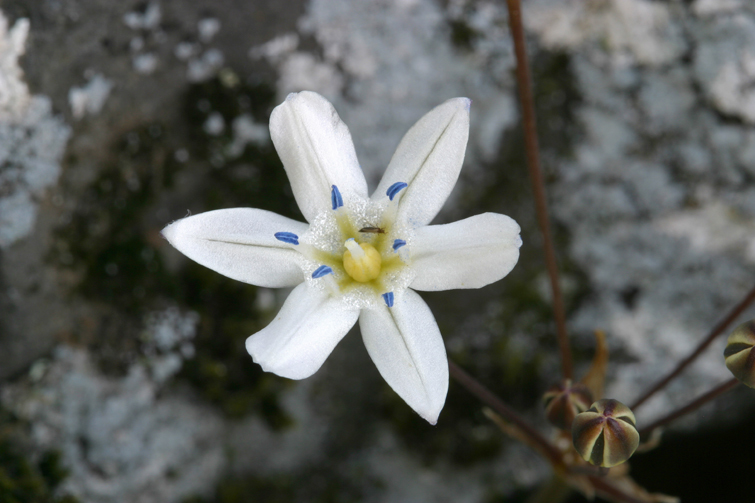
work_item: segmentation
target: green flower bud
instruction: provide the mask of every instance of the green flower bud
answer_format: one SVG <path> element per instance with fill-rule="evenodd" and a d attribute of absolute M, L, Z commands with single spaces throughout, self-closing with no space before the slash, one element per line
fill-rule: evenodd
<path fill-rule="evenodd" d="M 755 352 L 751 351 L 755 343 L 755 319 L 740 325 L 729 335 L 724 353 L 725 361 L 726 366 L 739 381 L 752 388 L 755 388 Z"/>
<path fill-rule="evenodd" d="M 586 411 L 590 406 L 593 400 L 591 392 L 585 385 L 578 383 L 572 384 L 571 380 L 567 379 L 552 387 L 545 393 L 543 397 L 545 404 L 545 413 L 548 420 L 551 424 L 562 430 L 570 430 L 575 417 L 580 413 Z"/>
<path fill-rule="evenodd" d="M 612 467 L 627 461 L 639 446 L 639 434 L 635 426 L 636 422 L 634 414 L 627 406 L 613 399 L 603 399 L 596 402 L 586 411 L 577 415 L 573 423 L 572 430 L 573 443 L 576 450 L 584 460 L 596 466 L 607 467 Z"/>

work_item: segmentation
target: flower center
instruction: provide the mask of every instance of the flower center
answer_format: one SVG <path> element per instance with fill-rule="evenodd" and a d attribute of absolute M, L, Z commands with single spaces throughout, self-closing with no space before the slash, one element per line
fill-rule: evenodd
<path fill-rule="evenodd" d="M 380 275 L 382 260 L 380 253 L 371 245 L 367 243 L 358 244 L 352 237 L 345 242 L 346 250 L 343 255 L 343 266 L 348 275 L 356 281 L 363 283 L 376 279 Z"/>

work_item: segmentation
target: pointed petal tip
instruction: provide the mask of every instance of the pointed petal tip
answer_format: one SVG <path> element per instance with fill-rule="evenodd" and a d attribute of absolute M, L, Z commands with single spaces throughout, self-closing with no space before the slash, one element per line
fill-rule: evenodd
<path fill-rule="evenodd" d="M 435 400 L 431 397 L 427 395 L 425 403 L 421 404 L 414 403 L 414 404 L 407 403 L 416 413 L 431 425 L 436 426 L 438 421 L 439 417 L 445 404 L 446 395 L 438 404 L 437 402 L 437 396 Z"/>
<path fill-rule="evenodd" d="M 420 414 L 421 417 L 427 421 L 430 425 L 435 426 L 437 425 L 438 420 L 440 412 L 440 410 L 439 409 L 436 413 L 427 415 L 423 414 Z"/>
<path fill-rule="evenodd" d="M 466 97 L 458 97 L 450 99 L 445 103 L 454 104 L 461 109 L 465 110 L 465 111 L 469 112 L 471 108 L 472 100 Z"/>
<path fill-rule="evenodd" d="M 312 99 L 317 100 L 324 101 L 330 104 L 329 100 L 320 94 L 314 91 L 302 90 L 303 91 L 289 93 L 286 97 L 283 104 L 290 101 L 306 99 Z"/>
<path fill-rule="evenodd" d="M 302 375 L 270 362 L 271 361 L 265 361 L 264 357 L 260 354 L 263 350 L 263 348 L 258 347 L 252 342 L 254 335 L 247 337 L 245 345 L 247 351 L 255 364 L 258 364 L 261 368 L 263 372 L 275 374 L 277 376 L 293 380 L 300 380 L 310 376 L 311 374 Z"/>
<path fill-rule="evenodd" d="M 367 184 L 357 158 L 350 132 L 331 102 L 321 95 L 310 91 L 289 94 L 284 102 L 275 107 L 271 114 L 269 123 L 271 139 L 282 162 L 301 212 L 307 221 L 311 221 L 320 213 L 331 208 L 331 188 L 335 183 L 345 198 L 349 194 L 367 198 Z"/>
<path fill-rule="evenodd" d="M 263 371 L 294 380 L 304 379 L 317 372 L 340 340 L 344 337 L 357 321 L 359 310 L 344 309 L 339 300 L 331 298 L 327 292 L 316 288 L 305 282 L 293 289 L 276 316 L 269 325 L 246 339 L 245 347 L 255 363 L 259 364 Z"/>
<path fill-rule="evenodd" d="M 465 97 L 460 98 L 460 99 L 466 111 L 470 111 L 472 102 L 472 100 L 466 97 Z"/>
<path fill-rule="evenodd" d="M 175 238 L 177 231 L 177 225 L 180 219 L 172 222 L 164 227 L 160 232 L 161 236 L 170 243 L 172 244 Z"/>
<path fill-rule="evenodd" d="M 434 108 L 419 119 L 404 136 L 399 144 L 373 197 L 375 199 L 385 193 L 391 184 L 397 181 L 404 181 L 409 185 L 402 198 L 398 217 L 417 226 L 427 225 L 438 213 L 456 184 L 464 160 L 469 133 L 471 101 L 467 98 L 457 97 L 445 101 Z"/>
<path fill-rule="evenodd" d="M 430 424 L 434 426 L 436 425 L 445 403 L 446 396 L 444 394 L 442 401 L 439 403 L 433 403 L 433 398 L 429 396 L 425 397 L 424 403 L 410 402 L 406 402 L 419 416 Z M 437 401 L 437 396 L 434 400 Z"/>

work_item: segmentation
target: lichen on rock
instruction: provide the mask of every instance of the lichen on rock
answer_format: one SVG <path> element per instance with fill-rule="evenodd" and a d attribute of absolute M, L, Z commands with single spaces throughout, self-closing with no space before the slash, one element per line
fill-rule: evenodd
<path fill-rule="evenodd" d="M 45 190 L 56 183 L 61 171 L 60 161 L 70 134 L 70 128 L 59 118 L 53 115 L 51 101 L 47 97 L 40 95 L 32 96 L 23 78 L 23 73 L 17 60 L 24 53 L 29 27 L 28 19 L 20 19 L 9 29 L 7 18 L 0 12 L 0 249 L 7 248 L 30 233 L 34 227 L 39 199 L 44 196 Z"/>

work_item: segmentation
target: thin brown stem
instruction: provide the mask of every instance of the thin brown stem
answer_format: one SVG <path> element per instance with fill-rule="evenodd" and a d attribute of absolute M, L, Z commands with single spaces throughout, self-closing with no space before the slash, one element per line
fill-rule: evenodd
<path fill-rule="evenodd" d="M 576 475 L 587 476 L 593 486 L 598 493 L 615 502 L 630 503 L 643 503 L 643 502 L 624 492 L 604 478 L 605 474 L 603 469 L 587 465 L 568 466 L 564 462 L 563 455 L 555 445 L 529 424 L 511 408 L 482 384 L 449 359 L 448 360 L 450 375 L 467 390 L 507 421 L 515 425 L 521 433 L 527 436 L 534 448 L 547 457 L 557 474 L 561 473 L 560 478 L 564 473 Z"/>
<path fill-rule="evenodd" d="M 644 436 L 650 434 L 654 430 L 671 422 L 687 414 L 696 410 L 706 403 L 735 387 L 740 382 L 735 378 L 723 383 L 684 406 L 657 420 L 645 427 L 639 430 L 640 436 Z"/>
<path fill-rule="evenodd" d="M 556 466 L 563 466 L 563 461 L 561 452 L 547 439 L 539 432 L 530 425 L 510 407 L 482 384 L 464 371 L 464 370 L 449 359 L 449 367 L 450 375 L 460 384 L 498 414 L 515 425 L 532 441 L 540 447 L 542 451 L 549 459 L 552 464 Z"/>
<path fill-rule="evenodd" d="M 534 194 L 538 222 L 543 238 L 546 266 L 552 290 L 554 315 L 564 378 L 573 379 L 573 365 L 566 327 L 565 311 L 562 293 L 560 288 L 557 262 L 551 232 L 545 190 L 544 180 L 540 165 L 534 102 L 530 74 L 526 52 L 520 0 L 507 0 L 510 27 L 514 44 L 517 65 L 516 73 L 521 104 L 528 169 Z"/>
<path fill-rule="evenodd" d="M 673 370 L 651 387 L 639 398 L 635 402 L 630 408 L 634 410 L 644 403 L 658 391 L 665 387 L 669 382 L 677 376 L 691 363 L 737 318 L 755 299 L 755 287 L 753 287 L 737 305 L 717 324 L 713 328 L 707 336 L 699 344 L 685 359 L 681 360 Z"/>
<path fill-rule="evenodd" d="M 625 503 L 646 503 L 647 500 L 641 500 L 625 493 L 620 489 L 616 487 L 609 481 L 599 477 L 591 476 L 588 478 L 598 494 L 611 501 L 617 501 Z"/>

